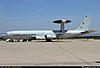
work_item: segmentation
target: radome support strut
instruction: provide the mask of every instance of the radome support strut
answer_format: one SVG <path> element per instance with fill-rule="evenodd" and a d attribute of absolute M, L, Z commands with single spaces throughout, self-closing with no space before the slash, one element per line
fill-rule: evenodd
<path fill-rule="evenodd" d="M 60 24 L 61 24 L 61 25 L 60 29 L 63 34 L 65 31 L 64 24 L 72 22 L 69 20 L 55 20 L 57 21 L 53 21 L 53 23 Z"/>

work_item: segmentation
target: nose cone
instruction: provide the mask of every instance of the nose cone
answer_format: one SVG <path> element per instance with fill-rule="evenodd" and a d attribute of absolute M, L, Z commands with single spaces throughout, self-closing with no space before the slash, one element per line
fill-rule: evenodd
<path fill-rule="evenodd" d="M 59 23 L 57 24 L 66 23 L 70 23 L 72 21 L 68 20 L 56 20 L 52 22 L 55 23 Z"/>

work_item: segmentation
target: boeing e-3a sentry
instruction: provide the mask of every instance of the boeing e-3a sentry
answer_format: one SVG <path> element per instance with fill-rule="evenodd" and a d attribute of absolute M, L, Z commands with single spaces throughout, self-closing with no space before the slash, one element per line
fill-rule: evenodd
<path fill-rule="evenodd" d="M 33 39 L 45 39 L 47 41 L 52 41 L 52 39 L 56 39 L 70 37 L 78 36 L 91 33 L 91 32 L 95 32 L 95 30 L 88 30 L 89 25 L 90 21 L 90 16 L 85 16 L 85 18 L 79 27 L 74 30 L 65 30 L 64 25 L 65 23 L 69 23 L 72 21 L 68 20 L 56 20 L 52 22 L 54 23 L 61 24 L 61 29 L 59 30 L 37 30 L 23 31 L 10 31 L 6 33 L 7 34 L 2 37 L 8 42 L 16 42 L 14 41 L 20 42 L 31 41 Z"/>

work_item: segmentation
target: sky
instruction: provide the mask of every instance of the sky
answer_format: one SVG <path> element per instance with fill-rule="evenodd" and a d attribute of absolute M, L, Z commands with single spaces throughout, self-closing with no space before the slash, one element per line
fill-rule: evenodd
<path fill-rule="evenodd" d="M 72 22 L 68 24 L 65 24 L 65 29 L 74 29 L 78 27 L 82 22 L 85 16 L 91 16 L 90 26 L 89 29 L 96 30 L 98 32 L 100 32 L 100 21 L 99 23 L 100 19 L 99 20 L 100 16 L 100 0 L 0 0 L 0 33 L 3 33 L 8 31 L 21 30 L 42 30 L 46 29 L 46 30 L 48 29 L 53 30 L 60 29 L 60 25 L 58 24 L 54 24 L 53 22 L 54 20 L 65 19 L 71 20 Z"/>

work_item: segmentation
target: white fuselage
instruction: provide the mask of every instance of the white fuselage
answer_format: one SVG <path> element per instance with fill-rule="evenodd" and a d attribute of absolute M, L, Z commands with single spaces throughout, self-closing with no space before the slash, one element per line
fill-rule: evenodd
<path fill-rule="evenodd" d="M 49 38 L 57 38 L 55 33 L 51 30 L 32 30 L 30 31 L 13 31 L 7 32 L 7 35 L 12 35 L 16 34 L 25 35 L 23 34 L 30 35 L 34 35 L 32 36 L 36 37 L 36 39 L 45 39 L 45 35 Z"/>
<path fill-rule="evenodd" d="M 13 31 L 7 32 L 7 35 L 17 35 L 15 34 L 19 35 L 17 34 L 21 35 L 25 34 L 26 35 L 33 35 L 33 36 L 37 38 L 35 39 L 45 39 L 45 34 L 47 37 L 48 38 L 52 38 L 50 39 L 57 38 L 56 33 L 56 32 L 51 31 L 53 30 L 32 30 L 30 31 Z M 85 32 L 85 30 L 69 30 L 65 32 L 64 35 L 61 36 L 70 36 L 68 35 L 72 36 L 81 34 L 81 32 Z"/>
<path fill-rule="evenodd" d="M 69 30 L 65 33 L 68 34 L 66 33 L 71 34 L 81 34 L 81 32 L 85 32 L 87 30 Z"/>
<path fill-rule="evenodd" d="M 32 30 L 30 31 L 11 31 L 7 32 L 8 35 L 13 34 L 30 34 L 43 35 L 50 35 L 48 34 L 52 35 L 56 34 L 51 30 Z M 64 33 L 67 33 L 78 34 L 85 31 L 86 30 L 68 30 L 68 31 Z"/>

